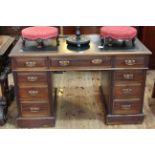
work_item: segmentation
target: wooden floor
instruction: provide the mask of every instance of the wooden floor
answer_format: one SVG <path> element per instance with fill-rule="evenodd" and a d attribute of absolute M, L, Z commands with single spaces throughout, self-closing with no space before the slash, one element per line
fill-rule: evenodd
<path fill-rule="evenodd" d="M 90 128 L 94 129 L 95 128 L 99 129 L 110 128 L 119 128 L 123 129 L 130 128 L 155 128 L 155 103 L 149 107 L 149 101 L 151 96 L 154 80 L 155 82 L 155 71 L 151 70 L 147 72 L 147 78 L 145 92 L 144 106 L 144 110 L 145 118 L 143 123 L 138 125 L 105 125 L 104 120 L 104 111 L 103 107 L 100 93 L 99 88 L 101 80 L 101 75 L 108 73 L 106 72 L 103 73 L 99 72 L 65 72 L 62 74 L 55 74 L 53 82 L 54 82 L 54 88 L 58 88 L 57 109 L 57 116 L 56 123 L 54 128 L 78 128 L 82 129 L 86 128 Z M 17 128 L 15 119 L 17 114 L 16 105 L 15 100 L 9 108 L 8 115 L 8 120 L 6 124 L 0 128 Z M 13 83 L 12 77 L 10 77 L 10 82 Z"/>

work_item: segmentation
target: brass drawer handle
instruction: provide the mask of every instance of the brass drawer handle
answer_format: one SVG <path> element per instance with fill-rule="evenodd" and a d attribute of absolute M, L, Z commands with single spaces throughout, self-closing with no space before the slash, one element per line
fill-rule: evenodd
<path fill-rule="evenodd" d="M 123 74 L 123 78 L 127 80 L 129 80 L 133 79 L 133 74 Z"/>
<path fill-rule="evenodd" d="M 37 63 L 34 61 L 29 61 L 25 62 L 25 65 L 28 67 L 32 67 L 36 66 Z"/>
<path fill-rule="evenodd" d="M 40 108 L 38 107 L 30 107 L 30 111 L 33 112 L 39 112 L 40 110 Z"/>
<path fill-rule="evenodd" d="M 93 59 L 91 62 L 94 64 L 100 64 L 104 61 L 101 59 Z"/>
<path fill-rule="evenodd" d="M 131 105 L 121 105 L 121 108 L 124 109 L 131 109 Z"/>
<path fill-rule="evenodd" d="M 68 60 L 60 60 L 59 63 L 61 66 L 68 66 L 70 63 L 70 61 Z"/>
<path fill-rule="evenodd" d="M 31 96 L 35 96 L 38 95 L 39 92 L 36 90 L 29 90 L 28 92 Z"/>
<path fill-rule="evenodd" d="M 125 59 L 125 64 L 131 66 L 136 64 L 136 60 L 134 59 L 127 59 L 126 61 Z"/>
<path fill-rule="evenodd" d="M 28 75 L 27 80 L 33 82 L 37 80 L 39 78 L 36 76 L 29 76 Z"/>
<path fill-rule="evenodd" d="M 132 89 L 130 88 L 124 88 L 123 90 L 122 88 L 122 93 L 125 95 L 131 95 L 132 93 Z"/>

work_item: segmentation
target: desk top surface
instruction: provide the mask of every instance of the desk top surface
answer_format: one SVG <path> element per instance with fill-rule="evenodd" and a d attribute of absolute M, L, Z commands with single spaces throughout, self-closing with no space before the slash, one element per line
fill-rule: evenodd
<path fill-rule="evenodd" d="M 99 35 L 88 35 L 88 36 L 90 39 L 90 46 L 87 48 L 78 48 L 80 49 L 68 47 L 66 43 L 66 38 L 59 38 L 59 43 L 61 44 L 57 47 L 52 47 L 52 46 L 42 49 L 31 48 L 24 49 L 22 45 L 22 39 L 19 39 L 19 40 L 13 49 L 10 54 L 11 57 L 16 56 L 72 56 L 83 55 L 87 56 L 96 55 L 148 55 L 152 53 L 137 39 L 136 39 L 134 48 L 126 49 L 128 48 L 112 48 L 104 49 L 99 48 L 100 44 L 100 39 Z"/>

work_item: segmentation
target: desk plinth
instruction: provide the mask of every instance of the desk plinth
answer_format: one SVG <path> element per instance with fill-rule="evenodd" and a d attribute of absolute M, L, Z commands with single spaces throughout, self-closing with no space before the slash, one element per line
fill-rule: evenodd
<path fill-rule="evenodd" d="M 108 124 L 129 124 L 140 123 L 144 120 L 143 107 L 144 90 L 145 84 L 146 71 L 148 68 L 148 58 L 151 53 L 137 38 L 136 44 L 134 49 L 114 49 L 106 50 L 98 48 L 99 42 L 99 36 L 89 36 L 91 40 L 90 47 L 87 49 L 76 51 L 73 49 L 68 49 L 66 44 L 65 39 L 60 39 L 60 45 L 57 49 L 40 51 L 23 51 L 22 46 L 22 42 L 23 41 L 19 40 L 10 55 L 12 62 L 12 67 L 13 71 L 16 90 L 16 96 L 18 111 L 18 115 L 17 122 L 18 126 L 23 127 L 32 127 L 53 126 L 55 121 L 55 94 L 52 89 L 52 82 L 51 80 L 52 72 L 59 71 L 77 71 L 81 70 L 84 71 L 99 70 L 108 72 L 107 81 L 101 85 L 101 94 L 103 97 L 105 105 L 105 122 Z"/>

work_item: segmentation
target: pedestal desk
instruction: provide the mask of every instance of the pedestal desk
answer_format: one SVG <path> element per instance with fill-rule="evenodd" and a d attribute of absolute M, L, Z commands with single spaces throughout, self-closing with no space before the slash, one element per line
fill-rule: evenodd
<path fill-rule="evenodd" d="M 70 47 L 67 47 L 65 38 L 60 38 L 60 45 L 56 48 L 50 48 L 35 50 L 36 49 L 23 50 L 22 41 L 20 38 L 10 55 L 12 62 L 12 68 L 14 77 L 15 85 L 16 100 L 18 109 L 17 123 L 19 127 L 32 127 L 53 126 L 55 121 L 55 92 L 52 88 L 52 73 L 59 71 L 83 71 L 100 70 L 108 72 L 107 82 L 101 85 L 101 94 L 104 98 L 105 112 L 105 123 L 112 124 L 140 123 L 144 120 L 143 107 L 143 103 L 145 83 L 146 71 L 148 68 L 148 58 L 151 53 L 137 38 L 136 41 L 135 47 L 131 49 L 112 48 L 106 49 L 99 49 L 100 41 L 99 35 L 90 35 L 91 41 L 89 48 L 77 50 Z"/>

